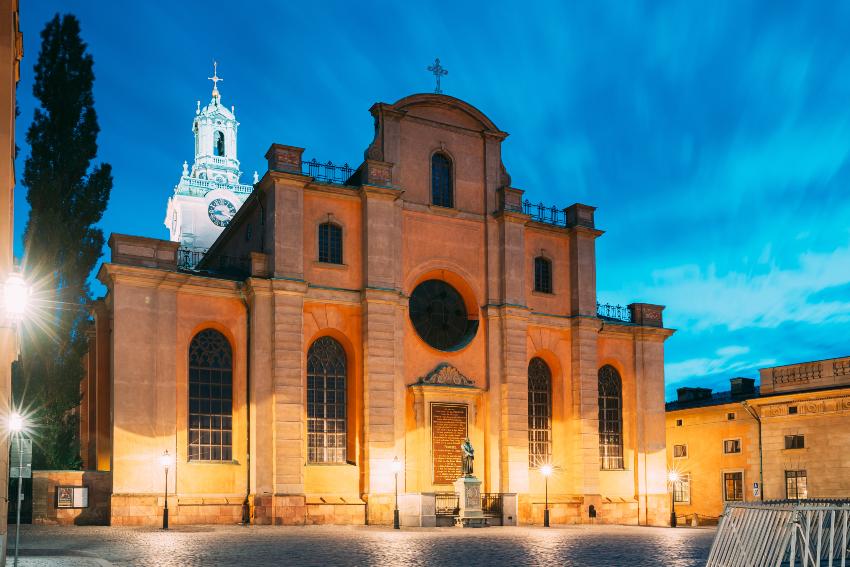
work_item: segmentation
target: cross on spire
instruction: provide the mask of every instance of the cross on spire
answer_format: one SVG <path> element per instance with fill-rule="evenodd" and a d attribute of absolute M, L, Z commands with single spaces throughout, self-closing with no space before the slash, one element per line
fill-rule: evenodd
<path fill-rule="evenodd" d="M 212 77 L 207 78 L 212 81 L 214 85 L 212 93 L 213 97 L 220 97 L 217 87 L 217 82 L 224 80 L 217 76 L 217 61 L 214 61 L 214 73 Z"/>
<path fill-rule="evenodd" d="M 441 66 L 439 58 L 435 58 L 435 61 L 433 65 L 427 67 L 427 70 L 431 72 L 435 76 L 436 82 L 436 86 L 434 92 L 436 94 L 442 94 L 441 85 L 441 77 L 447 75 L 448 71 Z"/>

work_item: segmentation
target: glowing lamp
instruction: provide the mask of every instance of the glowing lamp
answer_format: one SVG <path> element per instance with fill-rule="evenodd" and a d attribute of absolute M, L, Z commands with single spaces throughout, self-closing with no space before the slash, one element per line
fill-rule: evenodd
<path fill-rule="evenodd" d="M 541 474 L 545 477 L 549 477 L 553 472 L 553 468 L 550 464 L 546 464 L 542 466 L 541 465 L 540 470 Z"/>
<path fill-rule="evenodd" d="M 160 456 L 160 463 L 165 470 L 167 471 L 172 464 L 174 460 L 172 454 L 171 456 L 167 450 Z"/>
<path fill-rule="evenodd" d="M 4 306 L 7 316 L 15 320 L 20 320 L 25 316 L 29 300 L 30 291 L 22 275 L 16 272 L 11 272 L 8 276 L 4 285 Z"/>
<path fill-rule="evenodd" d="M 391 464 L 392 470 L 396 474 L 400 472 L 402 468 L 402 464 L 399 460 L 398 457 L 395 457 Z"/>
<path fill-rule="evenodd" d="M 678 482 L 680 480 L 680 476 L 678 472 L 676 471 L 669 471 L 668 474 L 668 478 L 669 482 L 674 483 Z"/>
<path fill-rule="evenodd" d="M 24 428 L 24 419 L 18 412 L 13 412 L 9 418 L 8 423 L 8 427 L 11 432 L 17 433 L 21 432 Z"/>

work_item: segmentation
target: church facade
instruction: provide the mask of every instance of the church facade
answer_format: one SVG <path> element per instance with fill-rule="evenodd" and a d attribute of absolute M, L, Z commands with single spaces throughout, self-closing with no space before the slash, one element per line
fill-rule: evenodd
<path fill-rule="evenodd" d="M 597 304 L 595 241 L 604 233 L 595 226 L 594 207 L 578 204 L 563 208 L 530 205 L 512 184 L 500 157 L 505 133 L 475 107 L 447 95 L 421 94 L 371 106 L 376 132 L 359 168 L 338 182 L 302 161 L 303 148 L 273 144 L 266 155 L 269 169 L 194 270 L 180 267 L 178 242 L 112 234 L 110 259 L 97 275 L 109 291 L 95 306 L 89 369 L 83 388 L 91 418 L 82 434 L 86 466 L 112 472 L 111 523 L 156 524 L 161 521 L 165 477 L 159 458 L 166 451 L 175 457 L 167 477 L 172 524 L 249 521 L 261 524 L 390 523 L 397 489 L 403 525 L 431 525 L 453 507 L 442 507 L 461 471 L 461 442 L 468 437 L 474 450 L 473 470 L 489 502 L 499 502 L 503 523 L 541 523 L 547 490 L 552 523 L 601 522 L 664 526 L 669 516 L 665 459 L 664 342 L 674 331 L 662 327 L 662 306 L 637 303 L 615 310 Z"/>
<path fill-rule="evenodd" d="M 202 109 L 198 101 L 192 128 L 194 139 L 194 161 L 191 167 L 184 161 L 181 177 L 168 201 L 164 223 L 169 232 L 170 241 L 179 242 L 184 250 L 180 265 L 193 268 L 197 261 L 224 229 L 253 189 L 252 185 L 240 183 L 240 163 L 237 157 L 237 136 L 239 124 L 236 119 L 234 107 L 228 108 L 222 104 L 217 84 L 221 80 L 215 72 L 211 79 L 214 83 L 211 101 Z M 255 172 L 254 183 L 258 179 Z"/>

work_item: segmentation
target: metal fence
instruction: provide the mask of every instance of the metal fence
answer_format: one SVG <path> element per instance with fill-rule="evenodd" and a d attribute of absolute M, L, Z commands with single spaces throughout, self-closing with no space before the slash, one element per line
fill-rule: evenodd
<path fill-rule="evenodd" d="M 177 253 L 178 267 L 182 269 L 187 269 L 194 270 L 196 267 L 207 251 L 206 249 L 195 249 L 179 248 Z"/>
<path fill-rule="evenodd" d="M 565 208 L 559 208 L 555 206 L 548 206 L 541 202 L 536 204 L 526 199 L 521 203 L 512 205 L 507 203 L 504 206 L 505 210 L 522 213 L 530 216 L 533 221 L 564 227 L 567 225 L 567 217 Z"/>
<path fill-rule="evenodd" d="M 632 322 L 632 314 L 630 309 L 626 306 L 597 303 L 597 316 L 604 319 L 608 319 L 617 320 L 625 322 Z"/>
<path fill-rule="evenodd" d="M 188 270 L 199 270 L 212 272 L 226 276 L 245 277 L 250 274 L 250 259 L 247 257 L 235 257 L 220 255 L 216 255 L 210 258 L 203 266 L 199 266 L 206 254 L 208 250 L 179 248 L 177 254 L 178 264 L 178 268 Z"/>
<path fill-rule="evenodd" d="M 848 521 L 850 517 L 850 505 L 778 502 L 774 503 L 744 503 L 728 504 L 721 518 L 718 530 L 711 548 L 707 567 L 778 567 L 787 565 L 791 567 L 847 567 L 850 563 L 848 545 Z"/>
<path fill-rule="evenodd" d="M 310 176 L 317 180 L 335 184 L 345 184 L 354 172 L 355 170 L 346 163 L 342 165 L 336 165 L 330 161 L 324 163 L 318 162 L 315 158 L 310 161 L 302 161 L 302 173 Z"/>
<path fill-rule="evenodd" d="M 482 510 L 485 516 L 502 517 L 502 493 L 482 493 Z"/>
<path fill-rule="evenodd" d="M 438 492 L 434 494 L 436 498 L 435 509 L 435 514 L 438 516 L 455 516 L 459 514 L 459 495 L 454 492 Z"/>

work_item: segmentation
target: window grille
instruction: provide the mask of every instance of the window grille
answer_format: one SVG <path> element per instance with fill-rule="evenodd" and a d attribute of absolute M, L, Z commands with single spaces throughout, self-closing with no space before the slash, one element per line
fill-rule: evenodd
<path fill-rule="evenodd" d="M 347 365 L 345 352 L 339 342 L 330 337 L 321 337 L 312 344 L 308 352 L 307 373 L 308 461 L 312 463 L 345 463 L 347 456 L 346 392 L 347 374 Z"/>
<path fill-rule="evenodd" d="M 730 473 L 724 473 L 724 499 L 727 501 L 743 501 L 743 472 L 732 472 Z"/>
<path fill-rule="evenodd" d="M 616 369 L 609 365 L 605 365 L 598 371 L 599 443 L 601 466 L 602 470 L 618 470 L 624 468 L 622 429 L 622 382 L 619 374 Z"/>
<path fill-rule="evenodd" d="M 224 335 L 214 329 L 205 329 L 194 337 L 189 348 L 189 460 L 212 461 L 232 461 L 232 349 Z"/>
<path fill-rule="evenodd" d="M 791 415 L 798 414 L 798 407 L 796 406 L 789 406 L 788 409 L 788 414 Z"/>
<path fill-rule="evenodd" d="M 730 440 L 724 440 L 724 453 L 728 454 L 741 453 L 741 439 L 732 439 Z"/>
<path fill-rule="evenodd" d="M 785 435 L 785 449 L 801 449 L 805 448 L 805 435 Z"/>
<path fill-rule="evenodd" d="M 529 446 L 529 468 L 535 468 L 551 463 L 552 440 L 551 436 L 552 394 L 551 373 L 549 368 L 542 359 L 535 357 L 530 362 L 528 368 L 528 424 Z"/>
<path fill-rule="evenodd" d="M 790 471 L 785 471 L 786 489 L 786 499 L 792 499 L 799 500 L 807 498 L 807 475 L 806 470 L 792 470 Z"/>
<path fill-rule="evenodd" d="M 728 413 L 727 414 L 727 420 L 735 420 L 736 418 L 736 413 L 734 412 L 730 412 Z"/>
<path fill-rule="evenodd" d="M 534 263 L 534 290 L 538 292 L 547 293 L 552 293 L 553 289 L 552 282 L 552 268 L 551 261 L 543 257 L 536 257 Z"/>
<path fill-rule="evenodd" d="M 318 241 L 319 255 L 319 261 L 327 263 L 342 264 L 342 227 L 331 222 L 327 222 L 319 225 Z"/>
<path fill-rule="evenodd" d="M 432 204 L 437 206 L 453 208 L 453 196 L 452 167 L 449 158 L 443 154 L 436 153 L 432 157 L 431 166 Z"/>
<path fill-rule="evenodd" d="M 688 456 L 687 449 L 687 445 L 674 445 L 673 454 L 674 458 L 684 458 Z"/>
<path fill-rule="evenodd" d="M 683 426 L 683 420 L 681 419 L 677 419 L 676 422 L 676 426 L 679 427 Z"/>
<path fill-rule="evenodd" d="M 690 503 L 690 488 L 691 478 L 689 473 L 684 473 L 679 475 L 679 479 L 673 483 L 673 497 L 675 502 L 680 503 Z"/>

